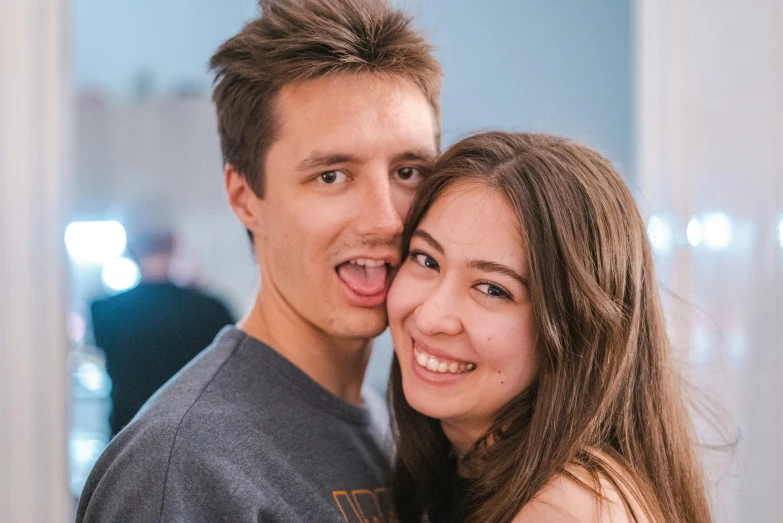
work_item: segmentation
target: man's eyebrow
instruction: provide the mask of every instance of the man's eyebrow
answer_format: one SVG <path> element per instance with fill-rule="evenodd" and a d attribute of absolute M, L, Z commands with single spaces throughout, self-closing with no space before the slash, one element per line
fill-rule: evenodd
<path fill-rule="evenodd" d="M 315 151 L 297 165 L 296 171 L 308 171 L 320 167 L 327 167 L 338 164 L 353 163 L 360 161 L 357 157 L 344 153 L 331 153 Z M 397 164 L 403 162 L 410 162 L 433 163 L 437 156 L 436 152 L 426 149 L 421 149 L 417 150 L 411 150 L 397 155 L 392 159 L 392 163 Z"/>
<path fill-rule="evenodd" d="M 307 171 L 319 167 L 327 167 L 333 165 L 352 162 L 356 161 L 356 158 L 348 154 L 340 153 L 330 153 L 315 151 L 299 163 L 296 168 L 297 171 Z"/>
<path fill-rule="evenodd" d="M 495 262 L 483 260 L 473 260 L 468 263 L 468 266 L 485 272 L 491 272 L 503 274 L 516 280 L 521 284 L 525 286 L 528 285 L 528 280 L 512 269 L 505 265 Z"/>
<path fill-rule="evenodd" d="M 421 229 L 418 229 L 413 233 L 413 237 L 417 237 L 423 240 L 440 253 L 443 254 L 444 250 L 442 246 L 429 234 Z"/>
<path fill-rule="evenodd" d="M 391 161 L 395 164 L 408 161 L 428 163 L 434 162 L 437 156 L 436 152 L 426 149 L 422 149 L 418 150 L 407 151 L 396 156 Z"/>

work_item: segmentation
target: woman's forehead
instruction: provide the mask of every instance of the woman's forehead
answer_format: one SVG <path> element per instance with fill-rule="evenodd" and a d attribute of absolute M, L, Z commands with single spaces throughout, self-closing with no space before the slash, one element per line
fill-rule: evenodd
<path fill-rule="evenodd" d="M 436 239 L 450 254 L 475 256 L 477 251 L 482 253 L 482 258 L 491 253 L 508 260 L 523 261 L 525 252 L 520 231 L 518 213 L 514 212 L 507 199 L 499 190 L 480 181 L 467 180 L 457 182 L 443 191 L 437 198 L 418 227 Z"/>

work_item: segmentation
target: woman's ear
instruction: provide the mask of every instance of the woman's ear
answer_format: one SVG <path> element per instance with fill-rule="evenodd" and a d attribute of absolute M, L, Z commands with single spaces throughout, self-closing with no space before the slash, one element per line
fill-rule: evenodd
<path fill-rule="evenodd" d="M 249 185 L 245 177 L 231 164 L 226 164 L 224 173 L 225 185 L 229 203 L 235 214 L 242 224 L 250 231 L 256 233 L 258 228 L 259 214 L 258 204 L 260 200 Z"/>

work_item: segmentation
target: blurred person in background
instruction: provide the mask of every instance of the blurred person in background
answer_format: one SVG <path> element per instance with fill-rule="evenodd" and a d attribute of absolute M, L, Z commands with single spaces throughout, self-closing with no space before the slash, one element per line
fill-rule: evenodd
<path fill-rule="evenodd" d="M 395 521 L 394 513 L 385 485 L 390 465 L 361 389 L 373 342 L 387 327 L 385 296 L 399 261 L 401 227 L 422 177 L 421 170 L 435 159 L 439 149 L 441 68 L 426 40 L 413 27 L 411 19 L 384 0 L 263 0 L 261 16 L 224 44 L 210 60 L 216 75 L 214 92 L 228 200 L 237 218 L 250 233 L 262 285 L 252 309 L 236 328 L 224 329 L 212 345 L 154 396 L 146 409 L 112 441 L 93 469 L 80 500 L 76 521 L 105 522 L 190 521 L 283 522 Z"/>
<path fill-rule="evenodd" d="M 135 206 L 125 221 L 128 237 L 127 249 L 139 267 L 141 278 L 139 285 L 129 290 L 110 297 L 93 301 L 91 305 L 92 324 L 95 343 L 105 354 L 107 372 L 112 381 L 110 427 L 113 436 L 129 423 L 143 405 L 157 390 L 209 344 L 223 327 L 234 322 L 227 308 L 221 301 L 194 288 L 183 287 L 174 283 L 171 278 L 176 239 L 173 224 L 165 206 L 159 202 L 145 202 Z"/>

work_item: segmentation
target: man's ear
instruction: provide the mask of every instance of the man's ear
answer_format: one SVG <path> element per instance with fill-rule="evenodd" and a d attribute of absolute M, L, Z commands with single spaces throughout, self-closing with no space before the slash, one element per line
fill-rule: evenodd
<path fill-rule="evenodd" d="M 240 173 L 236 169 L 232 164 L 226 164 L 224 173 L 225 185 L 229 203 L 235 214 L 240 221 L 248 230 L 253 231 L 257 230 L 259 215 L 258 217 L 259 210 L 258 205 L 259 199 L 249 185 L 245 177 Z"/>

